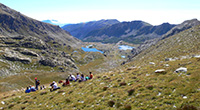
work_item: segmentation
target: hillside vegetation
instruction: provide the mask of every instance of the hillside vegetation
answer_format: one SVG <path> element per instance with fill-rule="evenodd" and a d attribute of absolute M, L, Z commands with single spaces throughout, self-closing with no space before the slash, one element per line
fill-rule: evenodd
<path fill-rule="evenodd" d="M 28 94 L 21 92 L 17 92 L 5 93 L 1 95 L 1 102 L 0 106 L 3 109 L 77 109 L 94 110 L 108 109 L 113 110 L 117 109 L 126 110 L 162 110 L 164 109 L 169 110 L 178 109 L 183 110 L 187 110 L 191 109 L 196 110 L 200 108 L 200 85 L 199 81 L 200 77 L 200 67 L 197 65 L 200 65 L 200 48 L 199 44 L 200 36 L 200 25 L 160 41 L 156 44 L 152 46 L 135 57 L 132 62 L 129 63 L 120 68 L 114 69 L 111 71 L 101 74 L 95 75 L 94 79 L 84 82 L 79 83 L 77 82 L 71 82 L 70 86 L 62 88 L 59 90 L 53 92 L 49 92 L 49 89 L 42 90 Z M 187 68 L 187 71 L 183 72 L 174 72 L 181 67 Z M 159 69 L 164 69 L 164 72 L 156 73 L 154 72 Z M 60 79 L 52 79 L 57 81 Z"/>

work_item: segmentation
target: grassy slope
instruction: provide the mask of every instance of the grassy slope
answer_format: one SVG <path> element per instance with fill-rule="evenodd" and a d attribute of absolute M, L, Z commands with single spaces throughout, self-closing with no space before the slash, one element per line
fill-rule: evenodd
<path fill-rule="evenodd" d="M 15 109 L 20 109 L 25 107 L 27 109 L 82 109 L 90 110 L 97 109 L 124 109 L 130 107 L 135 110 L 153 110 L 157 109 L 159 110 L 168 109 L 172 110 L 174 109 L 183 107 L 185 105 L 192 105 L 196 107 L 200 107 L 200 81 L 199 83 L 200 76 L 199 71 L 200 73 L 200 59 L 198 58 L 190 57 L 190 55 L 200 55 L 199 48 L 199 26 L 194 28 L 178 34 L 160 42 L 139 55 L 137 59 L 123 67 L 128 67 L 135 64 L 137 68 L 131 70 L 123 69 L 117 69 L 107 73 L 101 74 L 98 77 L 96 74 L 94 79 L 90 81 L 80 83 L 76 82 L 72 82 L 71 86 L 59 89 L 61 90 L 50 93 L 48 89 L 28 94 L 21 93 L 21 92 L 1 94 L 1 100 L 5 102 L 5 104 L 0 103 L 0 107 Z M 185 67 L 189 69 L 186 73 L 174 73 L 175 70 L 180 67 Z M 157 69 L 166 69 L 166 74 L 157 74 L 153 72 Z M 176 61 L 163 61 L 167 58 L 172 58 L 177 57 Z M 135 90 L 131 95 L 127 92 L 131 90 Z M 113 102 L 114 104 L 113 108 L 108 104 Z M 150 62 L 155 62 L 155 66 L 148 63 Z M 189 56 L 184 59 L 180 58 L 187 55 Z M 166 68 L 165 64 L 170 65 Z M 46 91 L 46 94 L 40 94 Z"/>

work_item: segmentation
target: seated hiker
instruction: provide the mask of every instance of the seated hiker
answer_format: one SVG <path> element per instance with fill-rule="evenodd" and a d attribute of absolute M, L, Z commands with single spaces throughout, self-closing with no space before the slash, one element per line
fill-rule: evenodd
<path fill-rule="evenodd" d="M 80 74 L 78 73 L 77 72 L 76 81 L 79 80 L 80 80 Z"/>
<path fill-rule="evenodd" d="M 59 87 L 58 87 L 56 82 L 54 80 L 52 84 L 50 84 L 51 88 L 50 90 L 51 92 L 56 90 L 61 88 Z"/>
<path fill-rule="evenodd" d="M 89 75 L 89 79 L 92 79 L 93 77 L 93 76 L 92 72 L 89 72 L 90 76 Z"/>
<path fill-rule="evenodd" d="M 31 91 L 31 90 L 28 86 L 27 89 L 26 88 L 25 93 L 30 93 Z"/>
<path fill-rule="evenodd" d="M 42 90 L 46 88 L 44 85 L 42 86 L 40 86 L 40 90 Z"/>
<path fill-rule="evenodd" d="M 74 75 L 70 74 L 69 78 L 68 76 L 69 81 L 76 81 L 76 77 Z"/>
<path fill-rule="evenodd" d="M 32 92 L 36 91 L 36 88 L 33 86 L 29 86 L 31 91 Z"/>
<path fill-rule="evenodd" d="M 62 86 L 65 86 L 63 87 L 70 85 L 70 83 L 68 79 L 66 79 L 66 83 L 65 81 Z"/>
<path fill-rule="evenodd" d="M 62 81 L 61 79 L 58 83 L 60 84 L 64 82 Z"/>
<path fill-rule="evenodd" d="M 81 81 L 85 81 L 85 78 L 83 74 L 81 74 Z"/>
<path fill-rule="evenodd" d="M 87 75 L 86 74 L 85 80 L 89 80 L 89 76 Z"/>

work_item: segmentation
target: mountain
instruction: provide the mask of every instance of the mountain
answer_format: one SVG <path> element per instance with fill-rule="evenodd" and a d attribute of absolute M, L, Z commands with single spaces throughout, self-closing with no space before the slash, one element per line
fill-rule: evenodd
<path fill-rule="evenodd" d="M 1 17 L 0 22 L 1 26 L 0 30 L 0 34 L 4 36 L 15 37 L 17 37 L 21 35 L 26 36 L 24 37 L 33 36 L 39 38 L 40 38 L 46 42 L 53 40 L 59 40 L 57 41 L 63 44 L 75 45 L 80 41 L 70 35 L 69 34 L 69 33 L 65 31 L 58 26 L 52 25 L 35 20 L 24 15 L 19 12 L 16 11 L 9 8 L 2 4 L 0 4 L 0 15 Z"/>
<path fill-rule="evenodd" d="M 191 20 L 187 20 L 180 24 L 171 29 L 171 30 L 164 35 L 163 34 L 162 39 L 164 39 L 168 37 L 176 34 L 180 32 L 195 26 L 200 25 L 200 21 L 196 20 L 198 19 L 193 19 Z"/>
<path fill-rule="evenodd" d="M 85 23 L 71 24 L 63 26 L 62 28 L 67 31 L 71 33 L 70 34 L 77 38 L 81 39 L 85 38 L 86 35 L 90 32 L 94 30 L 95 30 L 107 27 L 117 23 L 119 23 L 119 21 L 115 19 L 107 19 L 109 20 L 105 20 L 93 21 Z"/>
<path fill-rule="evenodd" d="M 0 76 L 5 77 L 22 73 L 27 73 L 27 71 L 37 71 L 37 73 L 45 70 L 41 69 L 46 67 L 46 71 L 74 71 L 78 71 L 78 67 L 76 66 L 75 62 L 69 53 L 70 53 L 80 45 L 81 41 L 76 38 L 72 36 L 66 31 L 57 26 L 46 23 L 41 22 L 28 17 L 0 3 L 0 64 L 4 66 L 0 66 Z"/>
<path fill-rule="evenodd" d="M 175 26 L 168 23 L 164 23 L 160 25 L 156 26 L 154 26 L 142 21 L 134 21 L 130 22 L 124 22 L 112 25 L 108 27 L 101 29 L 92 31 L 88 34 L 86 36 L 83 40 L 84 41 L 89 41 L 94 42 L 92 41 L 98 42 L 111 43 L 115 43 L 121 40 L 131 43 L 134 43 L 139 44 L 149 39 L 152 39 L 157 38 L 168 32 L 169 30 Z"/>
<path fill-rule="evenodd" d="M 173 25 L 168 23 L 164 23 L 160 25 L 156 26 L 154 26 L 148 23 L 141 21 L 124 22 L 120 22 L 116 20 L 100 20 L 100 21 L 84 23 L 77 24 L 71 25 L 67 25 L 61 28 L 68 31 L 69 32 L 74 36 L 86 42 L 95 42 L 112 43 L 116 43 L 122 40 L 127 42 L 132 43 L 139 44 L 147 40 L 156 38 L 160 37 L 164 34 L 166 33 L 176 25 Z"/>
<path fill-rule="evenodd" d="M 60 23 L 58 20 L 42 20 L 42 22 L 43 22 L 55 25 L 59 25 L 61 27 L 67 24 Z"/>
<path fill-rule="evenodd" d="M 200 25 L 200 21 L 199 21 L 196 19 L 190 19 L 192 20 L 187 20 L 182 23 L 177 25 L 177 26 L 174 27 L 165 34 L 158 38 L 154 39 L 148 40 L 141 44 L 136 48 L 135 47 L 132 51 L 133 56 L 131 58 L 135 56 L 139 53 L 145 50 L 146 49 L 147 49 L 151 46 L 156 44 L 156 43 L 169 37 L 175 35 L 188 29 L 194 27 L 198 25 Z"/>
<path fill-rule="evenodd" d="M 4 109 L 66 109 L 73 108 L 71 109 L 95 110 L 99 109 L 104 110 L 165 110 L 199 110 L 200 97 L 200 88 L 199 83 L 200 73 L 200 45 L 200 25 L 198 25 L 162 40 L 158 42 L 135 57 L 133 61 L 125 65 L 101 74 L 94 74 L 94 78 L 90 80 L 79 83 L 80 82 L 70 82 L 70 86 L 63 87 L 59 83 L 58 86 L 62 87 L 59 90 L 51 92 L 47 89 L 37 91 L 25 94 L 24 90 L 17 92 L 8 92 L 0 95 L 1 101 L 0 106 Z M 184 68 L 186 70 L 177 71 Z"/>
<path fill-rule="evenodd" d="M 57 81 L 57 80 L 65 78 L 65 80 L 70 73 L 88 73 L 90 70 L 97 74 L 101 73 L 121 65 L 119 64 L 126 59 L 119 56 L 123 55 L 128 55 L 131 51 L 119 51 L 118 46 L 114 44 L 90 43 L 85 43 L 72 36 L 66 31 L 57 26 L 48 23 L 44 23 L 33 19 L 26 16 L 0 3 L 0 96 L 2 92 L 9 91 L 19 89 L 28 85 L 34 85 L 34 78 L 37 77 L 43 84 L 47 84 L 53 80 Z M 81 48 L 89 46 L 87 45 L 92 45 L 92 47 L 99 50 L 104 52 L 103 54 L 99 52 L 86 52 Z"/>

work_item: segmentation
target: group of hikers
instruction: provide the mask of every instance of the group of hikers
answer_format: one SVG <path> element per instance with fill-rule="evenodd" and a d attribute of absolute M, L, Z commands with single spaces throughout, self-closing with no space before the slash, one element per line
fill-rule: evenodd
<path fill-rule="evenodd" d="M 61 82 L 63 87 L 70 85 L 70 81 L 79 82 L 81 82 L 89 80 L 93 78 L 93 76 L 92 72 L 89 72 L 89 75 L 84 76 L 84 74 L 77 73 L 76 76 L 75 76 L 71 74 L 68 76 L 68 79 L 67 77 L 64 83 L 61 79 L 59 82 L 57 83 L 60 83 L 61 85 Z M 28 93 L 33 92 L 37 90 L 38 90 L 38 88 L 40 84 L 40 79 L 39 81 L 36 77 L 35 80 L 35 87 L 30 85 L 30 87 L 29 85 L 25 91 L 25 93 Z M 56 90 L 59 89 L 60 89 L 55 81 L 53 81 L 50 85 L 50 90 L 51 92 Z M 40 86 L 40 90 L 47 88 L 43 85 L 44 86 Z"/>

